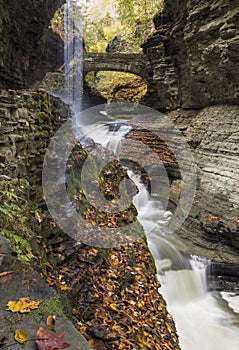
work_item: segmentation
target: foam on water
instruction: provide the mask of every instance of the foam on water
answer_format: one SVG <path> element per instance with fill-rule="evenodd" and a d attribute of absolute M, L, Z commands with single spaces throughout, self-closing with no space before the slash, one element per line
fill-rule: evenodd
<path fill-rule="evenodd" d="M 162 285 L 159 291 L 167 301 L 169 312 L 173 315 L 179 335 L 182 350 L 239 350 L 239 342 L 238 319 L 234 313 L 230 312 L 226 305 L 221 305 L 222 297 L 227 301 L 229 305 L 235 312 L 239 311 L 238 304 L 239 296 L 227 293 L 220 294 L 207 291 L 206 274 L 208 261 L 196 256 L 186 257 L 175 247 L 174 242 L 175 238 L 167 234 L 167 227 L 171 217 L 171 213 L 162 209 L 161 203 L 151 197 L 141 180 L 139 175 L 128 169 L 128 175 L 137 187 L 139 191 L 135 196 L 133 201 L 138 211 L 138 219 L 143 227 L 147 237 L 149 247 L 154 257 L 157 269 L 157 275 Z M 88 136 L 92 137 L 94 141 L 100 143 L 118 155 L 121 148 L 123 139 L 130 129 L 124 125 L 111 129 L 108 124 L 102 124 L 88 126 Z"/>

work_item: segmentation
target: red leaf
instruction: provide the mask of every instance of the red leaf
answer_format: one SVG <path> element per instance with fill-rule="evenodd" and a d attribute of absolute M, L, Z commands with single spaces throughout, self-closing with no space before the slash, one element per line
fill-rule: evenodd
<path fill-rule="evenodd" d="M 61 349 L 66 348 L 70 346 L 71 345 L 63 341 L 64 336 L 64 333 L 61 333 L 57 335 L 52 335 L 47 332 L 44 328 L 40 327 L 37 332 L 36 337 L 36 342 L 39 350 L 46 350 Z"/>

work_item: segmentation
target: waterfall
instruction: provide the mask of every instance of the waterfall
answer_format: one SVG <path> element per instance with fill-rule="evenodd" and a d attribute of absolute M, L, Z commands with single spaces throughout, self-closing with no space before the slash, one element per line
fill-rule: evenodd
<path fill-rule="evenodd" d="M 128 175 L 135 184 L 139 191 L 135 196 L 133 200 L 135 206 L 138 212 L 138 219 L 143 227 L 147 238 L 149 248 L 155 260 L 157 271 L 157 276 L 162 286 L 158 289 L 167 302 L 168 311 L 172 314 L 178 331 L 181 346 L 182 350 L 223 350 L 227 349 L 234 350 L 239 350 L 238 316 L 227 307 L 219 293 L 213 292 L 208 292 L 206 280 L 207 268 L 209 262 L 202 258 L 195 256 L 186 256 L 178 250 L 175 237 L 168 234 L 167 227 L 172 214 L 168 211 L 163 210 L 160 202 L 154 198 L 158 198 L 149 194 L 145 185 L 141 180 L 141 176 L 128 168 Z M 114 152 L 117 157 L 121 148 L 124 137 L 129 131 L 131 127 L 126 125 L 125 121 L 117 120 L 111 123 L 106 119 L 105 122 L 93 123 L 84 128 L 87 135 L 97 142 Z M 226 301 L 227 292 L 224 298 Z"/>
<path fill-rule="evenodd" d="M 65 89 L 65 94 L 64 98 L 65 102 L 71 106 L 73 114 L 78 113 L 81 109 L 82 96 L 83 88 L 83 51 L 82 28 L 82 23 L 80 10 L 79 6 L 75 0 L 67 0 L 64 9 L 64 67 Z"/>
<path fill-rule="evenodd" d="M 128 169 L 129 178 L 137 185 L 139 191 L 134 198 L 134 204 L 138 212 L 138 219 L 144 229 L 150 249 L 155 260 L 158 278 L 162 285 L 159 291 L 167 301 L 169 312 L 173 315 L 179 335 L 182 350 L 239 350 L 238 317 L 229 309 L 228 305 L 238 312 L 238 296 L 226 293 L 221 294 L 206 291 L 206 270 L 208 262 L 198 257 L 187 257 L 179 251 L 175 242 L 175 237 L 168 235 L 167 227 L 171 217 L 171 213 L 162 209 L 161 203 L 150 196 L 139 175 Z M 74 116 L 81 110 L 81 105 L 83 86 L 83 53 L 82 24 L 80 10 L 76 0 L 66 0 L 64 18 L 65 35 L 64 40 L 64 58 L 65 92 L 64 100 L 70 105 Z M 131 128 L 120 119 L 112 123 L 106 118 L 104 122 L 92 123 L 84 129 L 92 139 L 113 152 L 117 157 L 120 153 L 123 139 Z M 70 202 L 68 216 L 72 215 L 72 207 Z M 222 303 L 225 299 L 229 304 Z M 65 177 L 60 180 L 65 183 Z"/>

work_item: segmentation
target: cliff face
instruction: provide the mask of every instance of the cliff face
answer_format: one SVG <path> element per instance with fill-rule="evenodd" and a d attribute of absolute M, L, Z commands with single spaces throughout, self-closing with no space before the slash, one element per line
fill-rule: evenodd
<path fill-rule="evenodd" d="M 171 109 L 180 107 L 187 108 L 199 108 L 214 104 L 223 103 L 238 104 L 239 98 L 239 83 L 238 79 L 239 71 L 239 8 L 237 0 L 211 0 L 207 1 L 189 0 L 165 0 L 165 8 L 163 13 L 154 18 L 156 30 L 143 46 L 144 53 L 148 56 L 152 65 L 152 76 L 149 82 L 149 89 L 146 99 L 148 104 L 157 109 Z"/>
<path fill-rule="evenodd" d="M 188 253 L 206 257 L 213 262 L 213 275 L 217 276 L 216 283 L 213 287 L 230 289 L 232 286 L 228 284 L 228 276 L 230 276 L 230 281 L 236 284 L 238 289 L 239 271 L 239 177 L 239 125 L 238 121 L 239 111 L 239 106 L 225 105 L 219 105 L 215 106 L 209 106 L 199 110 L 191 110 L 179 109 L 169 112 L 167 115 L 177 126 L 184 135 L 190 146 L 194 157 L 197 173 L 197 188 L 192 207 L 184 224 L 180 227 L 176 233 L 177 237 L 184 243 L 184 248 Z"/>
<path fill-rule="evenodd" d="M 176 234 L 185 244 L 185 251 L 207 257 L 213 261 L 216 275 L 229 276 L 233 282 L 238 283 L 239 277 L 239 260 L 238 256 L 239 244 L 239 127 L 238 119 L 239 115 L 239 4 L 237 0 L 211 0 L 207 1 L 189 0 L 165 0 L 165 8 L 163 13 L 155 17 L 155 32 L 143 46 L 144 52 L 151 62 L 152 70 L 146 101 L 148 105 L 161 110 L 170 109 L 167 115 L 171 118 L 185 136 L 194 155 L 198 178 L 197 190 L 193 205 L 186 221 Z M 216 288 L 226 287 L 218 277 Z"/>
<path fill-rule="evenodd" d="M 62 1 L 58 0 L 49 1 L 45 0 L 25 0 L 23 1 L 14 0 L 10 1 L 1 1 L 0 6 L 0 74 L 1 78 L 0 83 L 0 88 L 6 88 L 15 89 L 30 86 L 35 82 L 41 80 L 46 72 L 60 64 L 62 59 L 61 51 L 62 47 L 61 40 L 48 28 L 50 20 Z"/>
<path fill-rule="evenodd" d="M 41 179 L 42 167 L 44 156 L 50 140 L 54 133 L 60 126 L 63 121 L 68 117 L 70 112 L 60 99 L 54 97 L 49 95 L 43 90 L 32 89 L 34 90 L 10 91 L 0 90 L 0 148 L 0 179 L 11 178 L 29 178 L 31 183 L 38 184 Z"/>

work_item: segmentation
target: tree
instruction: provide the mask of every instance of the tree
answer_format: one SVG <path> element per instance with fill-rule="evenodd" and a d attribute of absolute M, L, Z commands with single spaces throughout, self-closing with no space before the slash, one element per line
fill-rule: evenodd
<path fill-rule="evenodd" d="M 115 0 L 117 5 L 117 11 L 119 19 L 123 26 L 125 35 L 128 39 L 133 42 L 135 47 L 139 47 L 146 39 L 148 35 L 149 35 L 153 28 L 153 24 L 152 20 L 154 15 L 163 8 L 163 0 Z"/>

